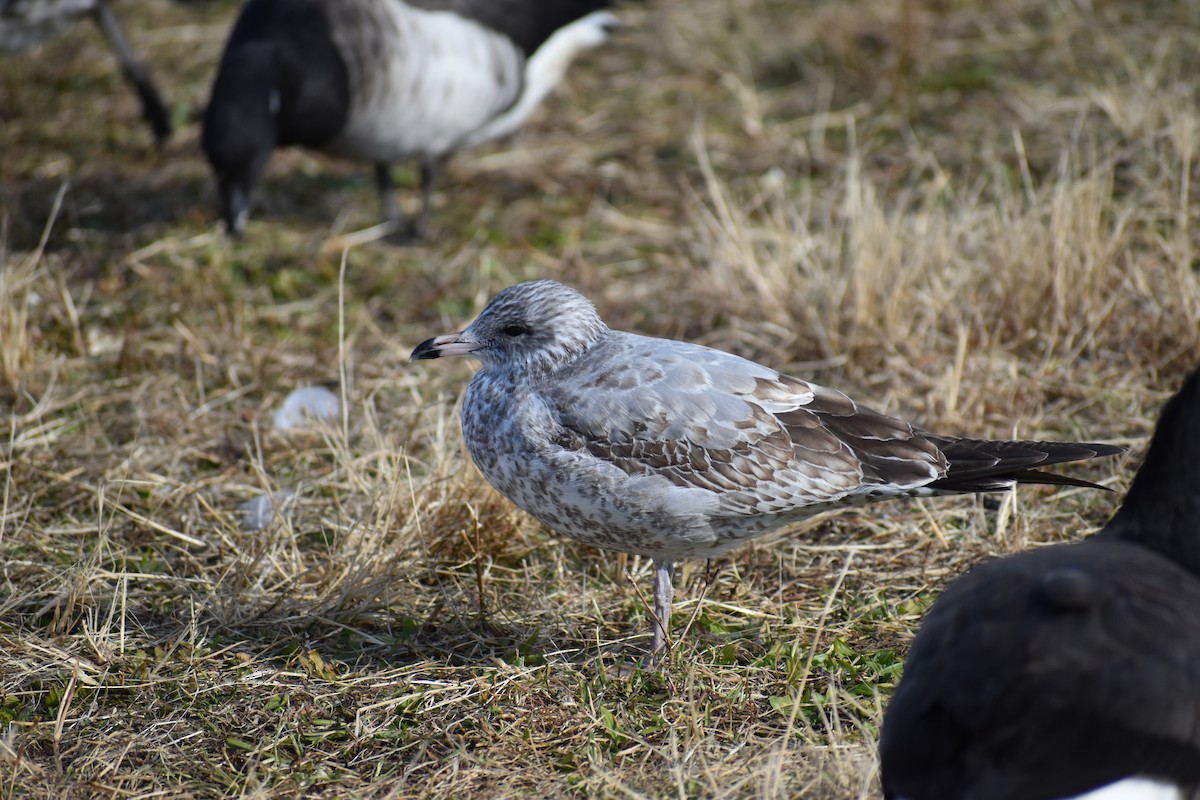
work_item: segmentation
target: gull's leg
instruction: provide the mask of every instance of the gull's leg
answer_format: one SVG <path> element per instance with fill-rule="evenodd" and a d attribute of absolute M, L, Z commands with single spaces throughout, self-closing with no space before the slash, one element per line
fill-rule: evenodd
<path fill-rule="evenodd" d="M 652 662 L 657 660 L 658 655 L 667 643 L 669 631 L 674 591 L 673 587 L 674 563 L 670 561 L 655 560 L 655 590 L 654 595 L 655 603 L 652 640 L 650 657 Z"/>

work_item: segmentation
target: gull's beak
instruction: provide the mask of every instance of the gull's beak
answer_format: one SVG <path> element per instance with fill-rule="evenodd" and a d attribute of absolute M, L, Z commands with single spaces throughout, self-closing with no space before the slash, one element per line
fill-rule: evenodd
<path fill-rule="evenodd" d="M 440 336 L 429 339 L 418 345 L 412 352 L 410 356 L 410 363 L 417 360 L 432 359 L 443 357 L 464 356 L 482 348 L 481 343 L 461 340 L 462 332 Z"/>

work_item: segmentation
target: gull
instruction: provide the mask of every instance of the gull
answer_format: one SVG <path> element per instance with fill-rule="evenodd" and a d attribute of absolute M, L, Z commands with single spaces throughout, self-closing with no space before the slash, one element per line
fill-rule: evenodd
<path fill-rule="evenodd" d="M 471 355 L 482 362 L 463 398 L 462 427 L 468 451 L 485 478 L 511 501 L 549 527 L 581 542 L 651 558 L 655 572 L 652 660 L 667 642 L 676 561 L 721 555 L 749 539 L 831 509 L 894 498 L 1005 490 L 1016 483 L 1093 484 L 1040 471 L 1036 467 L 1118 453 L 1124 448 L 1101 444 L 974 440 L 931 434 L 865 407 L 841 393 L 710 347 L 608 329 L 587 297 L 559 282 L 539 279 L 500 291 L 464 331 L 428 339 L 413 351 L 409 360 Z"/>
<path fill-rule="evenodd" d="M 203 121 L 202 146 L 215 175 L 225 226 L 233 236 L 244 232 L 251 196 L 276 146 L 298 145 L 340 157 L 373 163 L 384 216 L 400 239 L 419 238 L 424 232 L 434 181 L 443 162 L 453 153 L 514 132 L 562 78 L 577 54 L 603 44 L 618 22 L 602 0 L 248 0 L 227 42 Z M 419 215 L 405 224 L 395 200 L 391 170 L 393 161 L 417 158 L 421 171 L 422 203 Z"/>
<path fill-rule="evenodd" d="M 1146 456 L 1119 511 L 1098 534 L 1082 542 L 1045 547 L 984 563 L 953 583 L 928 612 L 906 662 L 903 679 L 889 705 L 881 736 L 882 784 L 887 800 L 1007 799 L 1178 800 L 1200 794 L 1200 373 L 1198 369 L 1164 408 Z"/>

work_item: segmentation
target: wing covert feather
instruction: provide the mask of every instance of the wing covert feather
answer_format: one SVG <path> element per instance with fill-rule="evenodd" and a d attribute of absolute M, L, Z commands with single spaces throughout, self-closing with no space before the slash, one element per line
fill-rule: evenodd
<path fill-rule="evenodd" d="M 604 459 L 630 474 L 660 475 L 678 486 L 741 493 L 729 499 L 741 511 L 751 513 L 836 499 L 871 485 L 892 482 L 919 485 L 944 473 L 944 460 L 937 448 L 904 423 L 860 407 L 843 394 L 793 378 L 731 354 L 692 344 L 615 334 L 605 346 L 616 351 L 598 353 L 565 381 L 560 376 L 545 390 L 555 405 L 562 428 L 559 445 Z M 564 386 L 582 387 L 577 391 L 564 390 Z"/>

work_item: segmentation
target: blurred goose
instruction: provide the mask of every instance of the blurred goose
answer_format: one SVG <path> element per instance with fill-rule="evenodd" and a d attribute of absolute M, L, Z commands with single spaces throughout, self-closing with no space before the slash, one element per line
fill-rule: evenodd
<path fill-rule="evenodd" d="M 880 745 L 884 794 L 888 800 L 1045 800 L 1086 797 L 1090 800 L 1180 799 L 1200 793 L 1200 373 L 1198 369 L 1165 407 L 1147 455 L 1120 510 L 1098 534 L 1084 542 L 1046 547 L 985 563 L 955 582 L 930 610 L 913 645 L 901 683 L 887 710 Z"/>
<path fill-rule="evenodd" d="M 81 18 L 90 16 L 100 27 L 121 64 L 124 75 L 138 93 L 142 106 L 142 114 L 160 146 L 170 134 L 172 129 L 166 107 L 145 66 L 134 54 L 127 41 L 107 0 L 0 0 L 0 54 L 15 54 L 31 49 L 57 34 Z"/>
<path fill-rule="evenodd" d="M 237 235 L 245 228 L 249 198 L 275 146 L 298 145 L 374 164 L 384 216 L 402 238 L 423 235 L 432 188 L 442 161 L 454 152 L 513 132 L 558 82 L 577 53 L 602 44 L 617 22 L 605 8 L 608 0 L 249 0 L 237 21 L 223 55 L 204 120 L 202 145 L 215 173 L 222 212 L 229 232 Z M 423 201 L 418 217 L 405 225 L 394 197 L 391 163 L 408 158 L 419 159 Z"/>

